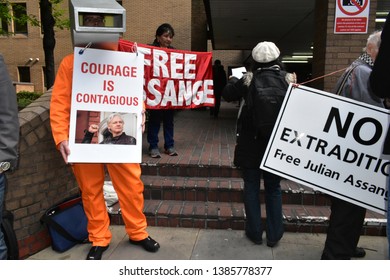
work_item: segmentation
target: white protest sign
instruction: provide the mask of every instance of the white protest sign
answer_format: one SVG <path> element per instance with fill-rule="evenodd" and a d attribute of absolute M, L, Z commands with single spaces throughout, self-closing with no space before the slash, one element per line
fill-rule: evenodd
<path fill-rule="evenodd" d="M 243 74 L 247 72 L 246 68 L 244 67 L 241 67 L 237 68 L 232 68 L 232 76 L 233 76 L 239 79 L 243 76 Z"/>
<path fill-rule="evenodd" d="M 367 33 L 370 3 L 370 0 L 336 0 L 335 17 L 334 33 L 338 34 L 346 33 L 344 34 L 363 33 Z"/>
<path fill-rule="evenodd" d="M 72 91 L 69 145 L 71 153 L 68 158 L 69 162 L 124 163 L 140 163 L 142 159 L 142 123 L 144 58 L 142 54 L 94 49 L 86 49 L 80 53 L 81 48 L 75 48 Z M 135 138 L 135 144 L 124 144 L 120 141 L 113 145 L 105 144 L 100 144 L 107 135 L 107 125 L 108 117 L 114 113 L 119 113 L 124 121 L 124 128 L 123 132 L 127 135 Z M 92 124 L 99 127 L 92 143 L 82 143 L 84 132 Z"/>
<path fill-rule="evenodd" d="M 312 188 L 382 214 L 386 211 L 387 197 L 387 187 L 389 172 L 390 156 L 381 154 L 389 123 L 389 111 L 384 109 L 333 94 L 302 86 L 296 87 L 290 85 L 287 92 L 270 140 L 261 164 L 261 168 Z"/>

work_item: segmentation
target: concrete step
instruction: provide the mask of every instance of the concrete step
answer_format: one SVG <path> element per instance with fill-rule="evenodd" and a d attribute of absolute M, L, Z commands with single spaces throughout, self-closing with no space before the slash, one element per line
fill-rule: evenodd
<path fill-rule="evenodd" d="M 156 163 L 152 161 L 153 159 L 147 162 L 143 162 L 141 165 L 143 175 L 162 176 L 168 176 L 191 177 L 202 177 L 206 178 L 211 177 L 234 178 L 241 178 L 240 170 L 229 165 L 225 165 L 209 164 L 205 165 L 200 163 L 187 163 L 181 159 L 184 157 L 171 157 L 170 162 L 166 163 L 160 163 L 157 159 Z M 180 159 L 177 161 L 173 161 L 177 159 L 175 158 Z"/>
<path fill-rule="evenodd" d="M 243 203 L 235 202 L 216 202 L 168 200 L 155 200 L 145 199 L 144 212 L 147 218 L 148 225 L 152 226 L 175 227 L 210 229 L 222 229 L 245 230 L 245 211 Z M 330 211 L 330 206 L 313 206 L 289 204 L 284 204 L 283 209 L 285 231 L 289 232 L 314 233 L 326 233 Z M 380 236 L 386 236 L 386 220 L 383 216 L 371 211 L 367 211 L 365 222 L 361 235 Z M 120 212 L 119 204 L 116 204 L 109 209 L 112 225 L 124 225 Z M 266 216 L 264 204 L 262 206 L 262 219 L 264 224 Z"/>
<path fill-rule="evenodd" d="M 141 175 L 145 188 L 144 195 L 145 199 L 144 212 L 148 221 L 148 225 L 153 226 L 180 227 L 210 229 L 230 229 L 245 230 L 245 210 L 243 202 L 243 183 L 242 178 L 202 177 L 161 176 Z M 329 198 L 323 194 L 289 180 L 282 180 L 281 184 L 282 188 L 283 211 L 285 230 L 291 232 L 326 233 L 330 213 Z M 386 217 L 371 211 L 367 211 L 364 228 L 361 234 L 365 235 L 386 236 Z M 117 225 L 123 225 L 119 204 L 118 203 L 109 208 L 111 223 Z M 262 205 L 262 219 L 265 224 L 266 212 L 264 206 L 263 195 L 261 195 Z"/>
<path fill-rule="evenodd" d="M 142 175 L 142 179 L 144 183 L 145 187 L 144 195 L 145 199 L 160 200 L 174 200 L 214 202 L 243 202 L 243 180 L 239 178 L 205 177 L 191 177 L 169 176 L 158 176 Z M 330 205 L 329 197 L 322 193 L 289 180 L 281 180 L 283 204 L 293 204 L 312 205 L 325 206 Z M 260 191 L 261 193 L 260 198 L 263 203 L 265 198 L 262 194 L 264 191 L 263 183 L 261 183 Z"/>

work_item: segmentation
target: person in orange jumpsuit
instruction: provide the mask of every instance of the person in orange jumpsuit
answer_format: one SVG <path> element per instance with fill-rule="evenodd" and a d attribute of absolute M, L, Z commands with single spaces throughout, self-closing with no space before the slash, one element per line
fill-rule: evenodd
<path fill-rule="evenodd" d="M 147 225 L 146 218 L 143 212 L 144 202 L 143 192 L 144 186 L 141 177 L 141 166 L 137 163 L 75 163 L 71 165 L 72 169 L 81 191 L 82 201 L 88 221 L 89 242 L 92 242 L 92 247 L 87 256 L 87 260 L 100 260 L 104 251 L 108 248 L 112 235 L 109 229 L 110 222 L 105 203 L 103 192 L 103 186 L 105 178 L 105 165 L 118 195 L 122 215 L 125 225 L 125 229 L 129 237 L 130 243 L 142 246 L 146 250 L 150 252 L 156 252 L 160 247 L 159 243 L 152 239 L 148 234 L 146 230 Z M 68 145 L 70 120 L 73 64 L 74 58 L 73 54 L 65 57 L 61 63 L 53 87 L 50 108 L 50 119 L 53 137 L 57 148 L 60 152 L 66 164 L 68 164 L 68 156 L 71 152 Z M 103 16 L 93 15 L 84 15 L 84 24 L 86 25 L 90 23 L 96 26 L 103 23 Z M 143 112 L 143 131 L 145 117 Z"/>

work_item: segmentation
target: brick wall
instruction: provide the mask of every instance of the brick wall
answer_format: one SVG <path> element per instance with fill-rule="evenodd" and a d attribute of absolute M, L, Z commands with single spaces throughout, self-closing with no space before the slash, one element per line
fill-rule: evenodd
<path fill-rule="evenodd" d="M 155 37 L 155 32 L 158 26 L 164 23 L 170 23 L 175 31 L 175 35 L 172 44 L 176 49 L 191 50 L 191 35 L 192 5 L 191 0 L 150 0 L 148 1 L 123 1 L 122 4 L 126 11 L 126 24 L 127 28 L 123 38 L 137 43 L 148 44 L 152 43 Z M 192 0 L 195 1 L 202 1 L 200 0 Z"/>
<path fill-rule="evenodd" d="M 40 224 L 40 219 L 46 209 L 66 197 L 78 192 L 78 188 L 71 171 L 70 167 L 65 165 L 60 154 L 56 149 L 52 137 L 49 120 L 49 107 L 51 92 L 47 92 L 41 97 L 29 106 L 19 112 L 19 117 L 21 134 L 20 139 L 20 157 L 18 170 L 12 173 L 7 174 L 8 186 L 6 190 L 5 207 L 13 213 L 15 218 L 14 227 L 19 245 L 19 254 L 21 259 L 25 258 L 45 248 L 50 245 L 50 239 L 45 225 Z"/>
<path fill-rule="evenodd" d="M 191 11 L 192 9 L 191 24 L 191 51 L 207 51 L 207 19 L 204 5 L 203 1 L 195 0 L 191 0 L 192 4 Z"/>

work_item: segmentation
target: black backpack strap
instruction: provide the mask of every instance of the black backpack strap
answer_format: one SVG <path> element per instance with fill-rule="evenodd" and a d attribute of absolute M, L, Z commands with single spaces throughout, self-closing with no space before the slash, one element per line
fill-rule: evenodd
<path fill-rule="evenodd" d="M 337 95 L 341 95 L 342 91 L 342 89 L 343 89 L 348 78 L 352 73 L 353 71 L 358 65 L 356 65 L 352 67 L 345 73 L 344 72 L 344 76 L 343 79 L 338 88 L 336 92 Z"/>

